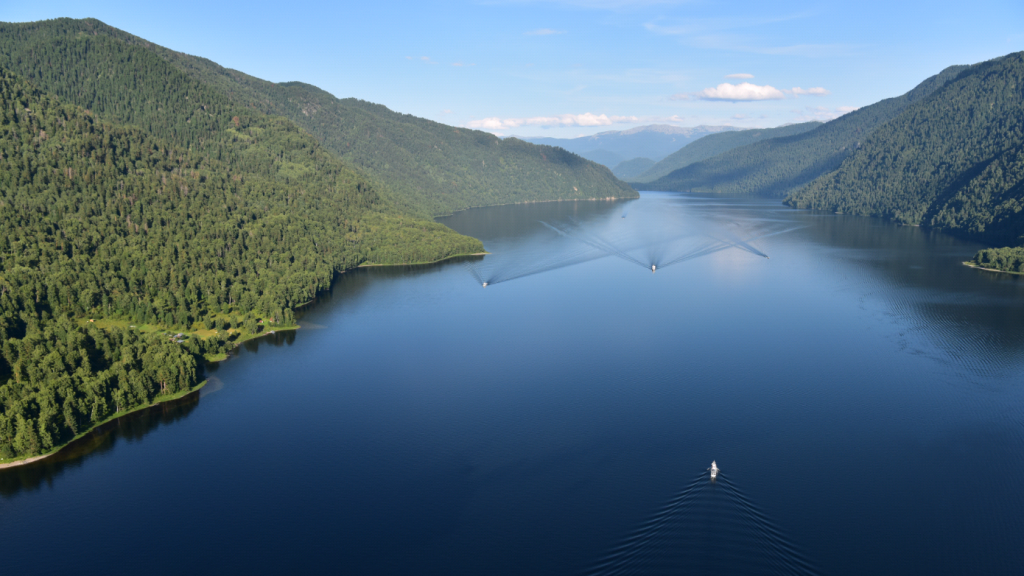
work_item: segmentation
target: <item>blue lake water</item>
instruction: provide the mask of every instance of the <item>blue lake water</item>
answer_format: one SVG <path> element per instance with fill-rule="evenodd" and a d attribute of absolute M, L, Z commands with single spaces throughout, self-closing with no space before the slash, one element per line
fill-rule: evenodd
<path fill-rule="evenodd" d="M 773 201 L 647 193 L 638 201 L 537 204 L 469 210 L 441 222 L 483 240 L 491 255 L 424 267 L 364 269 L 340 275 L 332 290 L 301 314 L 301 329 L 248 343 L 230 360 L 209 368 L 210 384 L 199 396 L 120 420 L 54 459 L 0 472 L 0 563 L 4 574 L 179 574 L 184 572 L 398 574 L 1024 574 L 1024 278 L 962 267 L 979 246 L 944 235 L 870 219 L 790 210 Z M 723 471 L 714 484 L 705 472 L 713 459 Z"/>

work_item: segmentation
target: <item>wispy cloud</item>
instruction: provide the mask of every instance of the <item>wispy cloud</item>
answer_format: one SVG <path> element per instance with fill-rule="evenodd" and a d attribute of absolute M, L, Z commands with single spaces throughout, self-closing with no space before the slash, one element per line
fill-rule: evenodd
<path fill-rule="evenodd" d="M 437 64 L 437 62 L 432 60 L 429 56 L 421 56 L 417 58 L 410 56 L 406 56 L 405 59 L 410 61 L 417 60 L 427 64 Z"/>
<path fill-rule="evenodd" d="M 641 120 L 636 116 L 611 116 L 604 114 L 596 115 L 588 112 L 581 114 L 564 114 L 556 116 L 541 116 L 525 118 L 505 118 L 493 117 L 470 121 L 465 124 L 470 128 L 489 130 L 496 130 L 516 128 L 527 126 L 544 127 L 559 127 L 578 126 L 582 127 L 605 126 L 620 123 L 635 123 Z"/>
<path fill-rule="evenodd" d="M 782 91 L 769 85 L 761 86 L 745 82 L 738 84 L 723 83 L 713 88 L 709 88 L 693 93 L 683 93 L 670 96 L 674 100 L 696 100 L 729 101 L 733 102 L 748 101 L 777 100 L 786 98 L 786 94 Z"/>
<path fill-rule="evenodd" d="M 729 74 L 725 76 L 725 78 L 736 79 L 750 79 L 754 78 L 754 75 L 747 73 L 735 73 L 733 74 Z"/>
<path fill-rule="evenodd" d="M 524 34 L 530 36 L 543 36 L 563 34 L 565 33 L 565 31 L 557 30 L 547 28 L 544 28 L 525 32 Z"/>
<path fill-rule="evenodd" d="M 679 37 L 681 42 L 691 46 L 702 48 L 773 55 L 785 55 L 809 57 L 825 57 L 846 56 L 857 52 L 863 46 L 848 44 L 806 44 L 774 45 L 767 43 L 762 35 L 753 33 L 749 30 L 768 27 L 775 24 L 810 17 L 810 12 L 768 17 L 728 17 L 676 19 L 658 18 L 643 24 L 650 33 L 658 35 Z"/>
<path fill-rule="evenodd" d="M 805 89 L 798 87 L 790 89 L 779 89 L 769 85 L 760 85 L 744 82 L 737 84 L 723 83 L 715 87 L 692 93 L 681 93 L 670 96 L 671 100 L 697 100 L 738 102 L 751 101 L 780 100 L 789 97 L 796 98 L 802 95 L 823 96 L 831 93 L 823 87 L 817 87 Z"/>
<path fill-rule="evenodd" d="M 451 64 L 451 66 L 456 67 L 471 67 L 475 66 L 475 63 L 469 63 L 455 62 Z"/>

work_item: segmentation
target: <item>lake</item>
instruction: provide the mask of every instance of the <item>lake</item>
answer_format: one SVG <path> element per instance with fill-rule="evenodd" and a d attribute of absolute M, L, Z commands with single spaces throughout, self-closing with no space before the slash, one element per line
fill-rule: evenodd
<path fill-rule="evenodd" d="M 418 267 L 361 269 L 340 275 L 332 290 L 299 314 L 302 329 L 249 342 L 227 361 L 208 368 L 210 383 L 200 394 L 119 420 L 53 459 L 0 472 L 0 558 L 5 574 L 343 573 L 348 574 L 1020 574 L 1024 567 L 1024 278 L 961 266 L 980 246 L 941 234 L 867 218 L 795 211 L 768 200 L 646 193 L 637 201 L 533 204 L 468 210 L 440 221 L 483 241 L 490 255 Z M 706 472 L 713 459 L 722 471 L 713 484 Z"/>

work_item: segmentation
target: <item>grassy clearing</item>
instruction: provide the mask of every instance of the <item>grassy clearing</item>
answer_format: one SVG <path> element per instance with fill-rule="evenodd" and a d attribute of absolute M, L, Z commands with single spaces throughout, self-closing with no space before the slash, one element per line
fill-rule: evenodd
<path fill-rule="evenodd" d="M 299 329 L 299 325 L 265 325 L 262 320 L 258 320 L 256 332 L 247 331 L 240 327 L 236 327 L 220 330 L 206 327 L 199 323 L 193 324 L 189 330 L 181 330 L 157 324 L 133 324 L 126 320 L 103 318 L 80 319 L 79 324 L 86 327 L 90 324 L 104 330 L 110 330 L 115 328 L 136 330 L 143 333 L 166 334 L 168 339 L 177 340 L 186 340 L 190 338 L 199 338 L 205 340 L 217 336 L 222 338 L 226 341 L 229 348 L 234 348 L 246 341 L 277 332 Z M 222 321 L 234 326 L 238 326 L 244 323 L 245 316 L 223 313 L 219 313 L 212 316 L 215 321 Z M 204 355 L 206 362 L 217 362 L 225 360 L 228 356 L 227 352 Z"/>

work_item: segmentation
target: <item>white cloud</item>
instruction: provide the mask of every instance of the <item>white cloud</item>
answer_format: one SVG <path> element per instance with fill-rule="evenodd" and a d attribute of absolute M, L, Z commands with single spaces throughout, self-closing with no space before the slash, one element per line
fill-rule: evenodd
<path fill-rule="evenodd" d="M 605 126 L 620 123 L 635 123 L 641 120 L 636 116 L 609 116 L 605 114 L 597 115 L 589 113 L 581 114 L 565 114 L 547 117 L 543 116 L 524 118 L 505 118 L 493 117 L 470 121 L 465 124 L 470 128 L 489 130 L 497 130 L 515 128 L 526 126 L 549 127 L 557 127 L 578 126 L 582 127 Z"/>
<path fill-rule="evenodd" d="M 754 101 L 783 99 L 787 97 L 784 92 L 769 85 L 761 86 L 745 82 L 738 84 L 723 83 L 714 88 L 707 88 L 699 92 L 688 94 L 678 94 L 671 96 L 672 100 L 686 100 L 691 99 L 706 100 L 729 101 L 735 102 L 744 101 Z"/>
<path fill-rule="evenodd" d="M 817 87 L 805 89 L 798 87 L 790 89 L 778 89 L 769 85 L 758 85 L 744 82 L 737 84 L 723 83 L 713 88 L 709 88 L 693 93 L 682 93 L 671 96 L 671 100 L 696 100 L 729 101 L 733 102 L 775 100 L 790 98 L 796 98 L 802 95 L 824 96 L 832 93 L 823 87 Z"/>
<path fill-rule="evenodd" d="M 525 35 L 534 36 L 542 36 L 564 34 L 566 31 L 555 30 L 553 29 L 544 28 L 530 31 L 524 33 Z"/>
<path fill-rule="evenodd" d="M 754 75 L 747 73 L 736 73 L 734 74 L 729 74 L 725 76 L 725 78 L 740 79 L 749 79 L 754 78 Z"/>
<path fill-rule="evenodd" d="M 790 92 L 796 96 L 803 95 L 823 96 L 830 94 L 830 91 L 822 87 L 817 87 L 806 89 L 798 87 L 794 87 Z"/>

